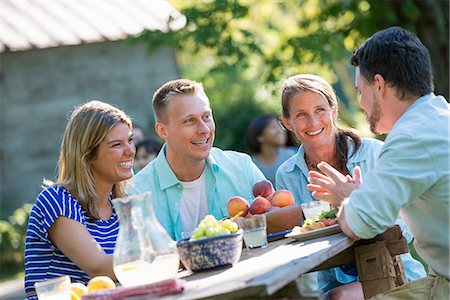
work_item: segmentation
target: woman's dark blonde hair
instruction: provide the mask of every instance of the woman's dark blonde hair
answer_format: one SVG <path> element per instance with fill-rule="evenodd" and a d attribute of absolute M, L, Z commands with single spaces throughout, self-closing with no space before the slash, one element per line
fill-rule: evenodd
<path fill-rule="evenodd" d="M 66 127 L 60 149 L 58 180 L 54 182 L 47 180 L 43 182 L 44 187 L 59 185 L 64 186 L 78 201 L 86 211 L 88 216 L 93 219 L 99 219 L 97 207 L 96 183 L 91 168 L 91 162 L 96 159 L 98 152 L 99 146 L 109 131 L 119 123 L 124 123 L 129 127 L 131 132 L 132 126 L 131 119 L 121 110 L 109 104 L 99 101 L 90 101 L 78 107 L 73 111 Z M 114 185 L 112 192 L 113 198 L 125 196 L 125 180 Z"/>
<path fill-rule="evenodd" d="M 336 113 L 338 110 L 338 102 L 335 92 L 329 83 L 319 76 L 310 74 L 299 74 L 288 78 L 283 84 L 282 89 L 282 113 L 285 118 L 289 118 L 289 108 L 291 100 L 296 94 L 309 91 L 322 95 L 327 101 L 331 109 L 332 108 L 336 107 Z M 337 112 L 336 117 L 333 121 L 337 130 L 336 135 L 336 151 L 335 155 L 337 160 L 337 168 L 344 173 L 348 173 L 346 166 L 348 159 L 348 147 L 347 140 L 349 137 L 354 144 L 354 150 L 350 157 L 356 153 L 361 144 L 361 138 L 354 130 L 341 128 L 337 123 Z"/>

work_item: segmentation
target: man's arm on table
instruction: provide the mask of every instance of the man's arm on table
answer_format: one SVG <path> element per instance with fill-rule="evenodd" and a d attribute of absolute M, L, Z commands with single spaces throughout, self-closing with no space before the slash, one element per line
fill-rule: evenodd
<path fill-rule="evenodd" d="M 348 236 L 353 239 L 357 239 L 358 238 L 352 230 L 347 223 L 345 219 L 345 210 L 342 206 L 338 214 L 338 221 L 341 228 L 344 233 Z"/>

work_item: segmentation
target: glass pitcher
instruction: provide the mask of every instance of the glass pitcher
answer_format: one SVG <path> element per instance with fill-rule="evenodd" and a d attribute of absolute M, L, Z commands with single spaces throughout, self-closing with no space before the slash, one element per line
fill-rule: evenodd
<path fill-rule="evenodd" d="M 150 283 L 175 278 L 179 267 L 179 258 L 176 244 L 157 220 L 153 211 L 152 198 L 150 191 L 142 194 L 129 196 L 124 198 L 117 198 L 112 200 L 113 204 L 118 216 L 120 225 L 113 256 L 113 265 L 115 274 L 120 283 L 126 287 Z"/>

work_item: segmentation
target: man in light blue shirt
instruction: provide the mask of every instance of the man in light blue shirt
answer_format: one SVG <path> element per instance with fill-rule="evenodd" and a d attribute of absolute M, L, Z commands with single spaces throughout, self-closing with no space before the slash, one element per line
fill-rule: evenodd
<path fill-rule="evenodd" d="M 262 173 L 254 164 L 249 155 L 232 151 L 224 151 L 212 147 L 214 139 L 215 127 L 209 102 L 201 84 L 190 80 L 180 79 L 166 83 L 155 92 L 153 99 L 153 109 L 156 122 L 155 131 L 166 142 L 157 157 L 136 175 L 134 176 L 130 193 L 135 194 L 151 191 L 153 195 L 153 205 L 157 218 L 173 239 L 178 240 L 182 238 L 182 232 L 189 233 L 194 229 L 206 214 L 212 214 L 218 219 L 228 216 L 226 205 L 230 198 L 237 195 L 251 201 L 253 197 L 252 190 L 253 184 L 265 177 Z"/>
<path fill-rule="evenodd" d="M 286 189 L 293 192 L 294 197 L 299 204 L 317 200 L 311 196 L 311 192 L 306 189 L 308 182 L 308 174 L 309 172 L 304 159 L 304 149 L 302 144 L 297 154 L 286 161 L 281 165 L 277 172 L 276 185 L 276 189 Z M 383 144 L 381 141 L 367 138 L 363 138 L 360 146 L 356 152 L 354 152 L 354 144 L 348 141 L 348 161 L 346 167 L 351 175 L 357 165 L 360 169 L 362 174 L 368 173 L 374 166 Z M 339 268 L 334 268 L 325 270 L 318 272 L 318 286 L 325 295 L 331 290 L 339 286 L 358 280 L 356 272 L 356 265 Z M 421 263 L 414 259 L 410 253 L 400 254 L 405 270 L 405 274 L 409 282 L 426 276 L 425 270 Z M 413 236 L 402 219 L 398 219 L 394 222 L 401 226 L 402 233 L 408 243 L 412 242 Z"/>
<path fill-rule="evenodd" d="M 449 137 L 450 107 L 444 98 L 433 94 L 433 84 L 430 58 L 427 50 L 415 35 L 398 27 L 392 27 L 377 33 L 365 42 L 352 56 L 352 64 L 356 66 L 356 88 L 360 95 L 360 106 L 366 113 L 372 131 L 378 133 L 389 133 L 382 148 L 375 168 L 362 181 L 354 178 L 350 180 L 325 163 L 319 163 L 319 169 L 329 176 L 322 176 L 316 172 L 310 172 L 310 189 L 314 191 L 313 196 L 341 207 L 338 219 L 344 232 L 351 237 L 370 238 L 382 232 L 393 223 L 399 213 L 415 237 L 414 244 L 418 253 L 429 266 L 430 270 L 429 276 L 379 296 L 383 299 L 405 299 L 410 298 L 449 299 L 450 255 L 449 245 L 450 207 L 450 162 L 449 157 L 450 141 Z"/>

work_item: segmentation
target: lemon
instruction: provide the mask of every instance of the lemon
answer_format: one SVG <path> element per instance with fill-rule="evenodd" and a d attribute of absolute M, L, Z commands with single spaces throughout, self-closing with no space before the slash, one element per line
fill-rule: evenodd
<path fill-rule="evenodd" d="M 88 282 L 87 287 L 89 293 L 95 291 L 106 289 L 112 289 L 116 288 L 116 286 L 113 280 L 107 276 L 97 276 L 93 278 Z"/>
<path fill-rule="evenodd" d="M 129 266 L 125 266 L 121 268 L 121 271 L 130 271 L 135 270 L 139 267 L 135 265 L 131 265 Z"/>
<path fill-rule="evenodd" d="M 79 295 L 74 291 L 72 289 L 71 294 L 71 300 L 80 300 L 82 299 L 80 295 Z"/>
<path fill-rule="evenodd" d="M 82 283 L 76 282 L 78 283 L 71 283 L 71 288 L 72 292 L 76 294 L 79 298 L 80 300 L 82 295 L 88 292 L 88 288 Z M 72 300 L 77 299 L 72 296 Z"/>

